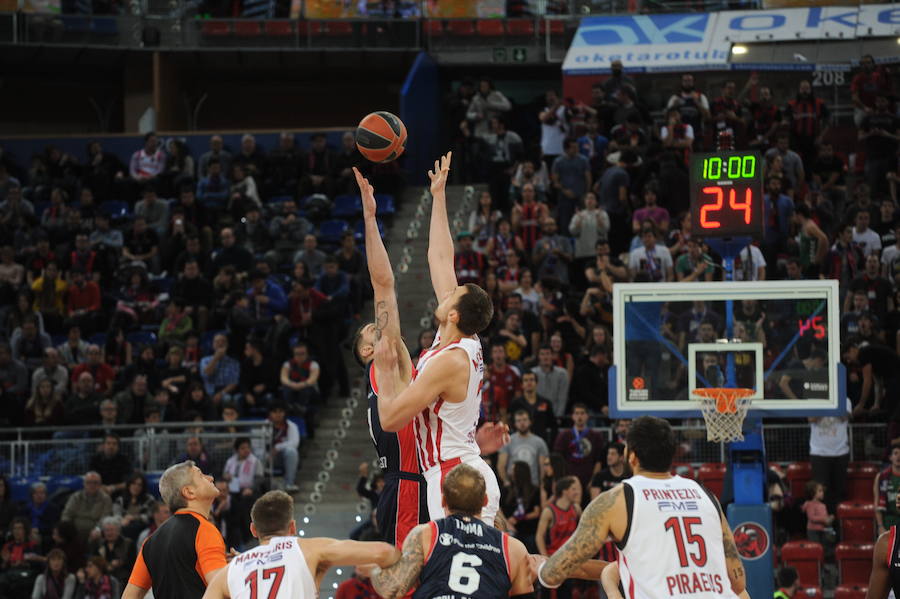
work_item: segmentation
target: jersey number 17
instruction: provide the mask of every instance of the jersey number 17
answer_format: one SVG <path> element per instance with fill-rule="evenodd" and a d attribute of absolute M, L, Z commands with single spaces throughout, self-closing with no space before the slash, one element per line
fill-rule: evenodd
<path fill-rule="evenodd" d="M 274 577 L 274 579 L 267 595 L 267 599 L 277 599 L 279 590 L 285 573 L 285 566 L 279 566 L 262 570 L 262 579 L 267 580 Z M 245 582 L 250 588 L 250 599 L 258 599 L 258 570 L 254 570 L 245 578 Z"/>

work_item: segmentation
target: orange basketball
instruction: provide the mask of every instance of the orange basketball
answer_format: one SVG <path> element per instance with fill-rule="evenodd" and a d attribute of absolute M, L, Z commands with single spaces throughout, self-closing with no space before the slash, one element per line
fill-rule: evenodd
<path fill-rule="evenodd" d="M 361 120 L 356 131 L 356 141 L 358 149 L 364 157 L 373 162 L 380 163 L 389 162 L 397 158 L 404 152 L 407 136 L 406 128 L 402 121 L 394 114 L 384 111 L 379 111 L 368 114 Z"/>

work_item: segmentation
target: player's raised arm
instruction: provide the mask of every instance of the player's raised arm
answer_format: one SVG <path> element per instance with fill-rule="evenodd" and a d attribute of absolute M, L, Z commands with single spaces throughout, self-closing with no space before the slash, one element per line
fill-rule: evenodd
<path fill-rule="evenodd" d="M 428 173 L 431 182 L 430 189 L 432 196 L 432 210 L 430 222 L 428 260 L 433 288 L 438 300 L 442 300 L 458 286 L 454 264 L 454 248 L 448 220 L 445 189 L 451 161 L 452 152 L 448 152 L 439 161 L 435 161 L 434 170 Z"/>
<path fill-rule="evenodd" d="M 430 546 L 432 530 L 430 524 L 421 524 L 412 529 L 404 541 L 402 553 L 399 560 L 389 567 L 385 568 L 375 568 L 370 575 L 370 580 L 377 593 L 384 599 L 398 599 L 404 596 L 411 587 L 415 584 L 424 565 L 425 557 L 425 547 Z"/>
<path fill-rule="evenodd" d="M 582 565 L 596 554 L 607 538 L 611 521 L 614 514 L 624 517 L 626 512 L 622 484 L 601 494 L 591 502 L 585 510 L 574 533 L 559 550 L 554 553 L 544 564 L 539 571 L 539 578 L 542 585 L 549 588 L 556 588 L 579 571 Z"/>
<path fill-rule="evenodd" d="M 388 255 L 378 230 L 376 215 L 377 207 L 374 195 L 374 188 L 362 175 L 357 168 L 352 167 L 361 193 L 363 209 L 366 253 L 367 263 L 374 294 L 375 320 L 375 335 L 376 341 L 385 336 L 392 340 L 399 354 L 398 365 L 401 381 L 408 383 L 411 377 L 411 361 L 406 347 L 402 340 L 400 327 L 398 303 L 395 288 L 395 281 Z M 376 380 L 381 380 L 381 376 L 376 367 Z"/>
<path fill-rule="evenodd" d="M 334 566 L 351 566 L 367 564 L 375 564 L 380 567 L 387 567 L 396 562 L 400 557 L 400 551 L 392 545 L 382 542 L 367 542 L 347 540 L 340 540 L 324 538 L 300 539 L 301 549 L 305 556 L 311 547 L 318 559 L 317 570 L 324 572 Z"/>

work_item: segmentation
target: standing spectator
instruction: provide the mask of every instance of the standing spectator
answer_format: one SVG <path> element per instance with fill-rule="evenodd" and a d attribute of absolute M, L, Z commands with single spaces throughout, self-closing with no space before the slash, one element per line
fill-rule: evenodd
<path fill-rule="evenodd" d="M 160 145 L 156 133 L 151 131 L 144 135 L 144 143 L 142 148 L 133 154 L 130 160 L 129 173 L 131 178 L 139 182 L 143 182 L 154 179 L 164 172 L 166 161 L 166 153 L 158 146 Z"/>
<path fill-rule="evenodd" d="M 541 146 L 542 158 L 549 170 L 556 158 L 563 153 L 563 143 L 569 131 L 567 111 L 555 90 L 548 90 L 545 95 L 546 106 L 539 114 L 539 119 L 541 123 Z"/>
<path fill-rule="evenodd" d="M 824 502 L 825 487 L 814 479 L 806 483 L 805 488 L 807 501 L 802 504 L 801 511 L 806 515 L 807 523 L 807 536 L 808 540 L 818 543 L 824 546 L 828 544 L 826 529 L 831 527 L 835 517 L 829 513 Z"/>
<path fill-rule="evenodd" d="M 521 202 L 516 203 L 513 207 L 511 217 L 511 226 L 517 237 L 521 238 L 523 249 L 528 252 L 532 251 L 540 237 L 540 223 L 549 216 L 549 210 L 546 203 L 537 201 L 536 189 L 533 183 L 524 183 L 521 187 Z M 492 245 L 489 241 L 489 253 L 496 249 L 498 244 L 503 247 L 505 238 L 502 229 L 498 223 L 498 233 Z"/>
<path fill-rule="evenodd" d="M 282 465 L 284 473 L 284 488 L 289 493 L 296 493 L 299 489 L 294 483 L 299 460 L 298 449 L 300 442 L 300 436 L 297 426 L 292 422 L 286 419 L 287 410 L 285 404 L 280 402 L 274 402 L 269 409 L 269 420 L 273 427 L 273 435 L 272 446 L 269 453 L 271 458 Z"/>
<path fill-rule="evenodd" d="M 900 222 L 895 228 L 895 243 L 889 247 L 885 247 L 881 255 L 882 269 L 882 275 L 896 288 L 900 282 Z"/>
<path fill-rule="evenodd" d="M 541 223 L 542 236 L 535 245 L 533 252 L 532 260 L 536 267 L 536 277 L 541 280 L 548 276 L 566 285 L 569 281 L 569 265 L 573 259 L 573 251 L 569 237 L 557 234 L 557 224 L 553 218 L 547 217 Z"/>
<path fill-rule="evenodd" d="M 582 489 L 578 478 L 574 476 L 567 476 L 556 479 L 554 486 L 554 497 L 543 510 L 538 523 L 535 540 L 539 553 L 545 556 L 553 555 L 572 535 L 576 530 L 581 514 L 581 507 Z M 567 580 L 555 589 L 557 599 L 571 599 L 572 595 L 573 580 Z"/>
<path fill-rule="evenodd" d="M 200 370 L 206 392 L 211 398 L 214 405 L 220 408 L 223 403 L 232 403 L 241 399 L 237 393 L 240 374 L 240 366 L 239 362 L 227 354 L 229 342 L 226 335 L 219 333 L 213 337 L 213 354 L 203 358 L 200 363 Z"/>
<path fill-rule="evenodd" d="M 880 262 L 877 254 L 873 253 L 866 257 L 864 272 L 851 281 L 848 289 L 847 300 L 845 300 L 844 309 L 850 310 L 850 298 L 857 292 L 862 292 L 867 299 L 867 308 L 881 323 L 885 322 L 888 312 L 894 310 L 891 283 L 881 276 Z"/>
<path fill-rule="evenodd" d="M 316 133 L 311 136 L 311 145 L 309 150 L 303 158 L 302 173 L 299 190 L 300 196 L 306 196 L 315 193 L 332 194 L 332 175 L 335 158 L 333 153 L 327 144 L 327 139 L 324 133 Z"/>
<path fill-rule="evenodd" d="M 473 249 L 473 236 L 471 232 L 467 231 L 461 231 L 457 236 L 457 240 L 459 245 L 454 257 L 454 266 L 457 277 L 461 285 L 472 283 L 484 287 L 485 256 Z"/>
<path fill-rule="evenodd" d="M 628 149 L 620 152 L 614 165 L 606 169 L 597 184 L 599 205 L 606 211 L 609 216 L 611 225 L 610 232 L 610 245 L 618 251 L 627 246 L 628 232 L 628 225 L 627 216 L 630 209 L 630 200 L 629 191 L 631 183 L 631 179 L 627 169 L 637 163 L 638 159 L 635 153 Z M 615 155 L 610 155 L 611 161 Z"/>
<path fill-rule="evenodd" d="M 864 267 L 865 257 L 862 249 L 853 242 L 854 227 L 849 224 L 843 224 L 826 258 L 827 266 L 825 274 L 830 278 L 838 280 L 842 294 L 845 294 L 849 284 Z"/>
<path fill-rule="evenodd" d="M 590 350 L 588 359 L 581 363 L 575 370 L 571 385 L 570 396 L 570 401 L 583 404 L 589 407 L 591 413 L 608 416 L 608 371 L 611 364 L 609 351 L 605 346 L 595 345 Z"/>
<path fill-rule="evenodd" d="M 564 141 L 564 154 L 556 158 L 551 167 L 553 185 L 557 195 L 557 222 L 568 223 L 574 213 L 576 203 L 592 186 L 591 168 L 589 160 L 579 153 L 577 140 L 571 138 Z"/>
<path fill-rule="evenodd" d="M 634 80 L 630 77 L 624 74 L 624 69 L 621 60 L 616 59 L 611 61 L 610 66 L 610 76 L 600 84 L 594 85 L 600 85 L 608 98 L 614 98 L 621 88 L 628 87 L 632 89 L 637 89 Z"/>
<path fill-rule="evenodd" d="M 823 100 L 814 96 L 810 82 L 806 80 L 800 80 L 797 96 L 788 101 L 784 111 L 784 117 L 791 135 L 791 147 L 795 149 L 802 158 L 803 164 L 809 169 L 815 156 L 816 144 L 826 135 L 829 128 L 830 113 Z M 796 180 L 792 179 L 792 186 L 797 190 L 805 179 L 801 177 Z M 787 161 L 784 166 L 789 169 Z"/>
<path fill-rule="evenodd" d="M 645 185 L 643 197 L 644 205 L 635 211 L 632 217 L 632 230 L 635 235 L 641 233 L 641 226 L 644 221 L 648 220 L 652 221 L 661 238 L 665 238 L 668 234 L 670 223 L 670 215 L 667 209 L 659 205 L 659 184 L 655 181 L 650 181 Z"/>
<path fill-rule="evenodd" d="M 688 72 L 682 75 L 680 89 L 668 99 L 666 110 L 676 108 L 681 114 L 681 119 L 685 124 L 690 125 L 696 137 L 702 139 L 703 123 L 710 119 L 710 106 L 707 96 L 695 88 L 694 76 Z"/>
<path fill-rule="evenodd" d="M 812 187 L 828 199 L 834 207 L 843 206 L 846 198 L 846 188 L 845 175 L 847 171 L 847 166 L 844 159 L 834 153 L 834 145 L 828 141 L 823 141 L 819 146 L 818 154 L 810 170 Z"/>
<path fill-rule="evenodd" d="M 522 462 L 528 466 L 532 480 L 539 480 L 541 460 L 549 457 L 549 451 L 546 442 L 540 437 L 531 433 L 531 419 L 527 410 L 521 409 L 514 413 L 515 433 L 511 435 L 509 443 L 500 449 L 498 458 L 497 469 L 501 483 L 506 487 L 512 486 L 514 479 L 514 467 L 517 462 Z"/>
<path fill-rule="evenodd" d="M 678 257 L 675 266 L 675 274 L 678 282 L 707 281 L 712 281 L 714 272 L 713 263 L 711 257 L 707 254 L 703 252 L 703 248 L 699 239 L 693 237 L 688 239 L 687 244 L 687 251 Z"/>
<path fill-rule="evenodd" d="M 599 171 L 602 167 L 605 160 L 609 143 L 609 139 L 600 133 L 598 117 L 596 115 L 589 117 L 587 123 L 587 132 L 577 139 L 579 153 L 589 161 L 592 173 Z"/>
<path fill-rule="evenodd" d="M 70 522 L 74 525 L 81 543 L 85 544 L 89 534 L 98 524 L 102 518 L 112 514 L 112 503 L 111 499 L 101 486 L 102 482 L 101 475 L 93 470 L 84 475 L 84 487 L 70 496 L 66 502 L 60 521 Z"/>
<path fill-rule="evenodd" d="M 771 142 L 772 138 L 782 121 L 782 114 L 780 109 L 772 100 L 771 88 L 762 85 L 759 89 L 758 99 L 754 101 L 744 101 L 749 113 L 747 129 L 749 144 L 751 148 L 767 149 Z M 741 93 L 742 97 L 752 88 L 757 87 L 759 76 L 753 73 Z"/>
<path fill-rule="evenodd" d="M 229 172 L 232 158 L 231 153 L 224 149 L 224 145 L 223 138 L 219 135 L 213 135 L 210 139 L 210 150 L 201 155 L 199 161 L 198 176 L 201 177 L 207 176 L 210 162 L 214 159 L 218 160 L 224 172 Z"/>
<path fill-rule="evenodd" d="M 553 449 L 564 457 L 567 464 L 567 471 L 577 477 L 581 483 L 580 487 L 587 491 L 593 474 L 600 471 L 603 464 L 599 461 L 605 450 L 606 442 L 601 432 L 594 430 L 588 426 L 589 413 L 586 405 L 579 403 L 575 403 L 572 408 L 571 415 L 573 426 L 569 428 L 561 429 L 557 435 Z M 587 492 L 583 498 L 579 496 L 582 503 L 586 503 Z"/>
<path fill-rule="evenodd" d="M 870 221 L 871 219 L 869 210 L 860 210 L 856 213 L 855 224 L 852 233 L 852 238 L 853 244 L 861 250 L 865 256 L 874 255 L 878 256 L 882 248 L 880 236 L 875 231 L 870 228 Z"/>
<path fill-rule="evenodd" d="M 531 474 L 529 466 L 524 462 L 513 462 L 512 473 L 512 480 L 507 492 L 502 499 L 502 509 L 509 525 L 513 528 L 516 538 L 523 542 L 530 552 L 536 553 L 535 535 L 541 511 L 540 491 Z"/>
<path fill-rule="evenodd" d="M 91 470 L 100 474 L 104 492 L 111 496 L 116 493 L 123 491 L 126 487 L 126 482 L 133 469 L 130 459 L 120 452 L 120 438 L 116 435 L 111 433 L 106 436 L 99 452 L 92 457 L 90 463 Z"/>
<path fill-rule="evenodd" d="M 496 117 L 491 120 L 491 131 L 483 136 L 487 148 L 488 166 L 489 171 L 488 176 L 491 196 L 496 202 L 498 207 L 507 210 L 509 205 L 508 196 L 513 170 L 524 150 L 523 142 L 520 136 L 514 131 L 508 130 L 506 122 L 502 117 Z"/>
<path fill-rule="evenodd" d="M 882 68 L 876 66 L 874 59 L 870 53 L 860 57 L 860 71 L 852 78 L 850 86 L 854 108 L 854 122 L 857 127 L 861 126 L 866 116 L 874 112 L 876 105 L 876 96 L 881 95 L 889 96 L 891 92 L 891 85 L 889 77 Z"/>
<path fill-rule="evenodd" d="M 676 108 L 672 108 L 666 111 L 666 124 L 660 129 L 660 139 L 663 143 L 663 147 L 671 151 L 678 158 L 679 162 L 687 166 L 689 163 L 691 153 L 695 139 L 695 134 L 692 125 L 687 123 L 682 122 L 682 112 Z"/>
<path fill-rule="evenodd" d="M 765 157 L 767 161 L 772 161 L 776 155 L 781 157 L 784 175 L 791 190 L 799 190 L 804 183 L 806 176 L 804 166 L 804 160 L 799 154 L 789 147 L 790 136 L 786 133 L 781 133 L 777 135 L 775 147 L 771 148 L 766 152 Z"/>
<path fill-rule="evenodd" d="M 122 529 L 121 518 L 114 516 L 107 516 L 101 520 L 100 526 L 101 532 L 101 537 L 89 545 L 89 553 L 95 556 L 99 556 L 106 560 L 109 573 L 119 581 L 126 580 L 134 564 L 136 551 L 133 540 L 122 535 Z"/>
<path fill-rule="evenodd" d="M 491 362 L 487 365 L 485 375 L 488 380 L 488 384 L 484 386 L 484 398 L 482 402 L 482 411 L 484 419 L 492 421 L 508 422 L 509 406 L 521 389 L 520 371 L 515 367 L 508 364 L 504 341 L 498 340 L 491 343 Z"/>
<path fill-rule="evenodd" d="M 250 538 L 250 510 L 257 496 L 257 488 L 262 479 L 263 473 L 262 462 L 252 453 L 250 439 L 246 437 L 238 437 L 234 442 L 234 454 L 230 456 L 225 464 L 222 479 L 228 483 L 228 489 L 231 499 L 231 508 L 228 513 L 229 519 L 227 530 L 229 534 L 228 546 L 239 547 L 245 545 Z"/>
<path fill-rule="evenodd" d="M 46 556 L 47 564 L 45 570 L 36 579 L 31 595 L 31 599 L 74 599 L 76 586 L 76 576 L 68 571 L 65 553 L 60 549 L 52 549 Z"/>
<path fill-rule="evenodd" d="M 537 395 L 546 398 L 551 404 L 555 418 L 560 419 L 564 418 L 569 389 L 569 378 L 565 369 L 554 364 L 552 349 L 548 346 L 542 346 L 538 353 L 538 365 L 531 369 L 537 378 Z"/>
<path fill-rule="evenodd" d="M 306 417 L 309 429 L 314 431 L 314 419 L 316 407 L 319 401 L 318 382 L 320 374 L 320 368 L 318 363 L 310 358 L 308 344 L 299 341 L 292 349 L 292 358 L 282 365 L 280 375 L 280 382 L 282 386 L 282 394 L 284 403 L 290 408 L 292 413 L 296 413 Z"/>
<path fill-rule="evenodd" d="M 514 414 L 522 410 L 528 411 L 531 427 L 531 431 L 548 443 L 555 439 L 556 421 L 552 406 L 549 400 L 537 393 L 538 380 L 537 374 L 531 371 L 527 371 L 522 374 L 521 394 L 510 404 L 510 411 Z"/>
<path fill-rule="evenodd" d="M 765 212 L 767 216 L 766 221 L 763 246 L 763 253 L 768 264 L 777 264 L 778 254 L 786 252 L 786 243 L 789 235 L 794 207 L 793 201 L 786 195 L 782 194 L 782 181 L 780 177 L 771 177 L 767 180 L 764 198 Z"/>
<path fill-rule="evenodd" d="M 569 224 L 569 233 L 575 237 L 574 253 L 576 272 L 580 274 L 595 260 L 596 246 L 599 238 L 605 238 L 610 229 L 610 218 L 604 209 L 599 207 L 597 197 L 594 192 L 590 191 L 583 196 L 583 207 L 572 218 Z"/>
<path fill-rule="evenodd" d="M 866 151 L 865 172 L 868 184 L 872 192 L 876 194 L 887 193 L 888 189 L 887 180 L 888 171 L 896 170 L 898 142 L 900 138 L 900 119 L 890 111 L 890 105 L 887 95 L 880 94 L 875 97 L 875 109 L 863 118 L 857 138 L 863 143 Z"/>
<path fill-rule="evenodd" d="M 878 474 L 874 483 L 874 501 L 876 508 L 875 512 L 877 528 L 876 532 L 877 536 L 882 534 L 893 526 L 900 524 L 900 509 L 898 509 L 896 498 L 900 495 L 900 443 L 896 439 L 891 442 L 891 449 L 889 457 L 889 466 Z"/>
<path fill-rule="evenodd" d="M 805 279 L 817 279 L 828 251 L 828 238 L 815 221 L 808 205 L 804 203 L 800 203 L 795 206 L 793 217 L 794 224 L 799 228 L 799 257 Z"/>
<path fill-rule="evenodd" d="M 736 96 L 736 85 L 734 81 L 726 81 L 722 88 L 722 95 L 716 98 L 712 101 L 710 110 L 712 119 L 717 123 L 717 130 L 712 133 L 716 136 L 723 131 L 729 131 L 735 138 L 741 131 L 741 127 L 743 123 L 741 119 L 741 106 L 739 101 Z"/>
<path fill-rule="evenodd" d="M 606 451 L 605 468 L 594 474 L 590 483 L 590 497 L 592 501 L 599 494 L 609 490 L 616 486 L 629 476 L 626 469 L 625 452 L 625 448 L 623 444 L 619 442 L 613 442 L 608 445 Z"/>
<path fill-rule="evenodd" d="M 491 120 L 496 119 L 502 119 L 504 113 L 509 112 L 513 106 L 503 93 L 496 89 L 491 79 L 483 76 L 478 82 L 478 89 L 469 102 L 466 117 L 467 121 L 471 123 L 472 132 L 476 137 L 485 138 L 491 133 Z"/>
<path fill-rule="evenodd" d="M 632 279 L 636 279 L 639 273 L 645 273 L 650 281 L 670 281 L 674 280 L 672 256 L 667 247 L 658 243 L 657 234 L 652 222 L 645 220 L 641 230 L 641 237 L 642 245 L 630 252 L 628 266 L 631 273 Z"/>
<path fill-rule="evenodd" d="M 845 499 L 846 476 L 850 453 L 848 429 L 849 425 L 849 405 L 847 415 L 840 417 L 818 417 L 810 418 L 810 437 L 809 450 L 812 469 L 812 480 L 821 482 L 825 487 L 824 501 L 830 514 L 836 513 L 837 504 Z"/>

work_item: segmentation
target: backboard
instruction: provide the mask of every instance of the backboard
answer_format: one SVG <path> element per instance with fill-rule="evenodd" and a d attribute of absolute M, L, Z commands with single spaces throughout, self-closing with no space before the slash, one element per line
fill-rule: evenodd
<path fill-rule="evenodd" d="M 699 403 L 691 391 L 703 387 L 746 387 L 754 390 L 750 412 L 763 417 L 798 417 L 846 414 L 845 374 L 840 359 L 838 284 L 830 280 L 802 281 L 663 283 L 617 284 L 614 288 L 614 365 L 610 372 L 610 416 L 625 419 L 645 414 L 676 418 L 699 418 Z"/>

